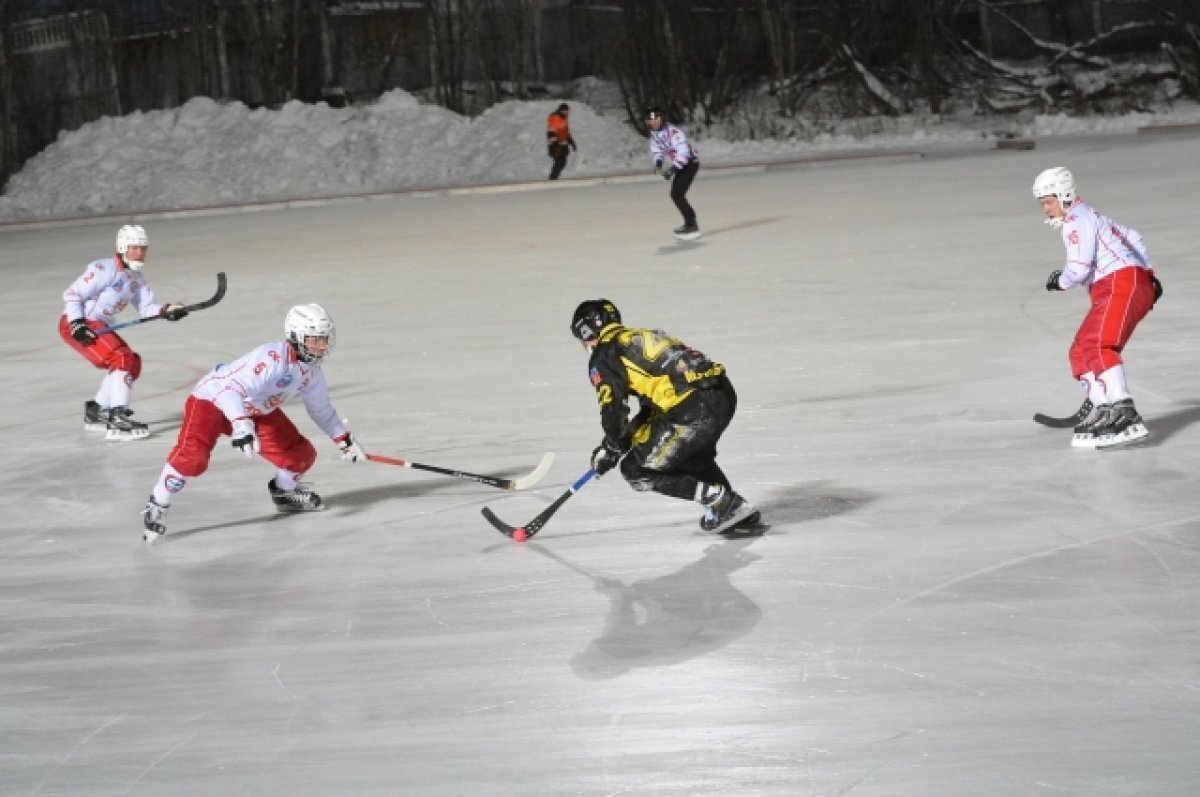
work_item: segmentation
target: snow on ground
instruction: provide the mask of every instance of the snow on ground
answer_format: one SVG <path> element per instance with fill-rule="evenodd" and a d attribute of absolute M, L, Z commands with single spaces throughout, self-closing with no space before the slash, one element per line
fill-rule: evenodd
<path fill-rule="evenodd" d="M 422 102 L 402 90 L 393 90 L 371 104 L 342 109 L 292 102 L 277 110 L 251 109 L 238 102 L 220 103 L 196 97 L 180 108 L 101 119 L 62 135 L 11 178 L 0 201 L 0 222 L 163 210 L 479 184 L 545 180 L 550 164 L 545 151 L 545 119 L 559 100 L 505 102 L 472 119 Z M 1033 116 L 1009 119 L 903 117 L 842 120 L 811 139 L 749 140 L 745 123 L 714 124 L 710 137 L 695 131 L 703 162 L 709 166 L 803 158 L 830 151 L 907 148 L 978 141 L 998 136 L 1054 136 L 1101 132 L 1128 132 L 1149 123 L 1200 122 L 1200 107 L 1183 103 L 1170 112 L 1081 119 L 1061 116 Z M 584 102 L 571 101 L 571 125 L 580 150 L 572 155 L 564 178 L 644 172 L 650 166 L 645 140 L 611 107 L 602 115 Z"/>

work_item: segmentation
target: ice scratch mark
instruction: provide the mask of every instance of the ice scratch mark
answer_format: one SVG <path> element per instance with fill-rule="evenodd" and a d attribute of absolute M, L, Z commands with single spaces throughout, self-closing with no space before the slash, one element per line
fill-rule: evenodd
<path fill-rule="evenodd" d="M 1055 555 L 1064 551 L 1084 548 L 1112 540 L 1170 527 L 1194 523 L 1200 515 L 1191 516 L 1165 521 L 1138 528 L 1127 529 L 1087 540 L 1074 541 L 1001 562 L 969 573 L 923 590 L 873 612 L 850 624 L 843 631 L 843 635 L 884 614 L 904 607 L 923 598 L 941 593 L 965 582 L 1031 561 Z"/>
<path fill-rule="evenodd" d="M 35 797 L 45 785 L 58 771 L 65 764 L 83 747 L 89 743 L 90 741 L 108 728 L 124 719 L 124 717 L 116 717 L 106 722 L 94 730 L 73 747 L 38 784 L 31 793 L 31 797 Z"/>
<path fill-rule="evenodd" d="M 161 755 L 147 767 L 130 783 L 130 787 L 128 791 L 132 791 L 133 787 L 137 785 L 148 774 L 163 761 L 170 757 L 174 752 L 190 742 L 197 736 L 193 733 L 170 748 Z"/>

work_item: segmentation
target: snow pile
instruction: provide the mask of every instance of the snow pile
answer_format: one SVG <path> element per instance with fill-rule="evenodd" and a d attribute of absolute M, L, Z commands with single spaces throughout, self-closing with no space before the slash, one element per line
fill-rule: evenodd
<path fill-rule="evenodd" d="M 101 119 L 62 135 L 11 178 L 0 201 L 0 222 L 160 210 L 495 183 L 546 180 L 550 166 L 545 147 L 545 119 L 560 100 L 515 101 L 498 104 L 476 118 L 463 117 L 436 105 L 424 104 L 403 90 L 392 90 L 372 104 L 342 109 L 292 102 L 275 111 L 196 97 L 180 108 Z M 1126 132 L 1151 123 L 1200 122 L 1200 107 L 1184 105 L 1166 115 L 1135 114 L 1081 119 L 1059 116 L 995 119 L 911 115 L 829 120 L 819 126 L 798 119 L 790 130 L 778 126 L 779 119 L 735 117 L 709 126 L 687 125 L 705 163 L 715 165 L 804 158 L 826 151 L 910 147 L 1010 135 L 1055 135 L 1088 132 Z M 619 174 L 649 170 L 647 143 L 629 124 L 604 85 L 580 85 L 578 94 L 604 108 L 603 114 L 584 101 L 571 100 L 571 127 L 580 149 L 571 156 L 564 178 Z M 771 123 L 770 138 L 759 138 Z"/>

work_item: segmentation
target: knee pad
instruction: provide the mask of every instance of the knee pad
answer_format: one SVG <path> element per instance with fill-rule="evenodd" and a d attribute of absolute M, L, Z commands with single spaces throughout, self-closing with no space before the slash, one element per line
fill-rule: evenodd
<path fill-rule="evenodd" d="M 637 461 L 635 457 L 628 455 L 621 461 L 620 468 L 623 477 L 634 491 L 643 492 L 653 490 L 654 484 L 648 473 Z"/>
<path fill-rule="evenodd" d="M 317 458 L 317 453 L 315 448 L 309 440 L 305 439 L 293 451 L 289 452 L 287 469 L 302 475 L 312 468 Z"/>
<path fill-rule="evenodd" d="M 140 375 L 142 368 L 142 359 L 140 355 L 127 348 L 114 352 L 110 370 L 118 370 L 128 372 L 131 381 L 136 380 Z"/>

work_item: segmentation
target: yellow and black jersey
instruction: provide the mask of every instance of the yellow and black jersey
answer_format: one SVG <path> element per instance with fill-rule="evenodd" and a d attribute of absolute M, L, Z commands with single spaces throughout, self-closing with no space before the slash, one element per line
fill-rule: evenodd
<path fill-rule="evenodd" d="M 724 366 L 711 361 L 702 353 L 660 330 L 627 328 L 611 323 L 601 331 L 589 362 L 589 378 L 596 392 L 606 436 L 612 441 L 619 442 L 625 436 L 628 410 L 625 400 L 636 394 L 643 409 L 649 404 L 661 412 L 667 413 L 687 400 L 696 390 L 719 385 L 725 372 Z"/>

